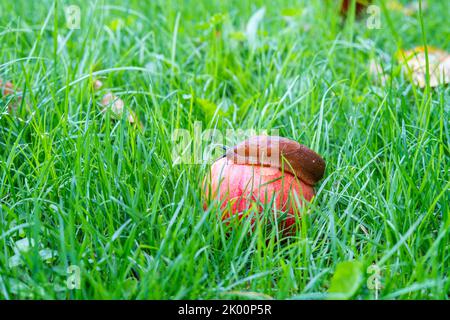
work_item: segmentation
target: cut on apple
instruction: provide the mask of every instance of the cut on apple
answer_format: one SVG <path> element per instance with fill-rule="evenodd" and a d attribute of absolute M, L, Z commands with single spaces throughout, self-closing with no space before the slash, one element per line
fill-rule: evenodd
<path fill-rule="evenodd" d="M 426 87 L 426 71 L 427 67 L 426 58 L 425 47 L 420 46 L 409 50 L 400 50 L 397 56 L 399 60 L 403 65 L 403 69 L 406 74 L 411 77 L 412 81 L 421 88 Z M 428 62 L 430 86 L 432 87 L 436 87 L 440 85 L 450 83 L 450 57 L 447 52 L 433 47 L 428 47 Z"/>

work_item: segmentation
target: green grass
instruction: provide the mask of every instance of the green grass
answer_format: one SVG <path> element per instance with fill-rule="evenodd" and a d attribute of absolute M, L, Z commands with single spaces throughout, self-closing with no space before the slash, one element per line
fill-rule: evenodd
<path fill-rule="evenodd" d="M 433 1 L 421 15 L 406 16 L 382 5 L 381 30 L 366 28 L 365 19 L 341 21 L 336 8 L 321 1 L 191 1 L 54 1 L 2 0 L 0 4 L 0 79 L 12 80 L 25 96 L 15 115 L 7 115 L 8 105 L 14 102 L 11 96 L 0 99 L 0 298 L 71 299 L 111 299 L 328 298 L 330 286 L 339 290 L 339 276 L 351 287 L 346 297 L 361 299 L 448 299 L 450 290 L 450 127 L 449 86 L 421 89 L 412 85 L 395 59 L 396 51 L 426 44 L 449 51 L 448 1 Z M 277 233 L 259 226 L 250 233 L 248 223 L 229 230 L 218 221 L 214 204 L 204 212 L 201 181 L 208 171 L 208 163 L 172 165 L 172 133 L 181 127 L 193 133 L 195 121 L 201 121 L 202 128 L 232 129 L 279 130 L 280 134 L 312 147 L 327 160 L 327 172 L 295 235 L 280 241 Z M 143 129 L 104 116 L 98 103 L 109 90 L 120 96 L 142 121 Z M 391 77 L 385 86 L 376 83 L 369 72 L 369 59 L 381 56 Z M 250 16 L 265 5 L 266 13 L 258 28 L 257 43 L 251 46 L 244 33 Z M 79 4 L 82 13 L 80 30 L 68 30 L 63 9 L 66 4 Z M 66 286 L 68 266 L 80 267 L 81 289 L 72 291 Z M 367 268 L 374 263 L 380 268 L 381 290 L 371 290 L 367 284 L 373 274 Z M 11 265 L 18 240 L 33 239 L 35 246 L 17 255 L 17 265 Z M 93 92 L 92 82 L 97 77 L 105 83 L 100 92 Z M 334 272 L 349 265 L 361 274 Z M 53 250 L 53 257 L 41 258 L 40 250 Z M 292 25 L 282 16 L 289 14 Z M 270 206 L 263 213 L 270 216 Z"/>

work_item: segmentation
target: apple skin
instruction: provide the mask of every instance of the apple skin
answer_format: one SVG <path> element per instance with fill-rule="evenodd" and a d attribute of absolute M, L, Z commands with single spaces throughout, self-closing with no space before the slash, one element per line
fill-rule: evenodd
<path fill-rule="evenodd" d="M 217 160 L 212 166 L 211 171 L 210 182 L 207 186 L 206 191 L 207 198 L 212 199 L 219 199 L 220 203 L 220 207 L 223 211 L 222 220 L 226 220 L 232 215 L 239 214 L 249 208 L 255 203 L 265 204 L 266 202 L 270 203 L 274 198 L 276 210 L 281 210 L 287 213 L 287 217 L 282 223 L 282 229 L 286 231 L 291 230 L 295 222 L 295 215 L 300 213 L 296 200 L 297 198 L 301 206 L 303 200 L 311 201 L 315 194 L 313 187 L 305 183 L 297 178 L 292 174 L 286 172 L 282 173 L 278 168 L 268 167 L 264 167 L 257 165 L 248 165 L 234 164 L 225 158 Z M 229 206 L 232 210 L 223 210 Z M 260 206 L 260 212 L 264 209 Z"/>
<path fill-rule="evenodd" d="M 5 96 L 9 95 L 13 93 L 14 93 L 13 88 L 13 87 L 12 83 L 8 81 L 3 86 L 3 82 L 0 78 L 0 88 L 2 88 L 2 95 Z"/>

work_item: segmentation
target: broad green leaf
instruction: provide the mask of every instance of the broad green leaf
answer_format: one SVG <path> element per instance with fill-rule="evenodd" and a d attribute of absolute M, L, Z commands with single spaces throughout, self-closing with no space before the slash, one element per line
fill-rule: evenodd
<path fill-rule="evenodd" d="M 361 262 L 357 261 L 347 261 L 343 262 L 340 262 L 337 266 L 333 276 L 331 282 L 328 292 L 329 292 L 329 299 L 349 299 L 354 296 L 357 291 L 361 285 L 363 280 L 363 267 Z"/>
<path fill-rule="evenodd" d="M 285 17 L 297 17 L 302 15 L 303 10 L 300 8 L 286 8 L 281 10 L 281 15 Z"/>
<path fill-rule="evenodd" d="M 218 108 L 218 106 L 213 102 L 206 99 L 201 98 L 197 98 L 196 101 L 197 103 L 204 112 L 205 114 L 212 117 Z M 219 108 L 218 113 L 219 115 L 223 115 L 223 110 L 220 110 Z"/>

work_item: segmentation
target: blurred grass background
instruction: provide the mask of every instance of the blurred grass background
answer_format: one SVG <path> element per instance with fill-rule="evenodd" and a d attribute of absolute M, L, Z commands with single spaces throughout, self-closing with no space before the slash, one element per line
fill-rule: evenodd
<path fill-rule="evenodd" d="M 381 29 L 367 29 L 367 17 L 342 19 L 338 3 L 331 1 L 44 1 L 0 1 L 0 79 L 12 81 L 24 97 L 19 103 L 15 96 L 3 96 L 0 105 L 0 296 L 4 299 L 20 298 L 117 299 L 301 298 L 328 298 L 341 278 L 343 298 L 447 299 L 450 291 L 449 268 L 449 86 L 421 90 L 411 84 L 395 58 L 398 51 L 426 44 L 449 51 L 448 1 L 430 1 L 422 16 L 417 12 L 407 16 L 390 1 L 376 1 L 381 11 Z M 312 147 L 327 160 L 327 173 L 296 234 L 280 242 L 277 233 L 260 226 L 250 234 L 248 223 L 230 232 L 217 219 L 214 205 L 204 212 L 201 181 L 208 171 L 208 164 L 172 166 L 172 133 L 180 127 L 193 132 L 195 121 L 201 121 L 203 128 L 231 129 L 280 130 L 280 134 Z M 102 115 L 100 105 L 101 96 L 110 91 L 124 99 L 126 108 L 135 112 L 143 124 L 143 129 Z M 67 29 L 64 6 L 76 4 L 82 9 L 80 30 Z M 388 82 L 382 85 L 370 74 L 370 59 L 378 60 L 389 74 Z M 80 289 L 70 290 L 67 286 L 70 265 L 80 269 Z M 370 290 L 371 264 L 379 266 L 382 289 Z M 263 7 L 265 11 L 252 36 L 247 33 L 249 21 Z M 351 261 L 352 275 L 338 274 L 339 264 Z M 92 81 L 100 78 L 104 85 L 98 93 L 92 89 Z M 10 115 L 7 108 L 16 102 L 17 111 Z"/>

